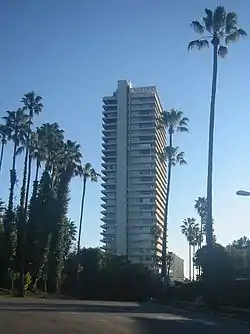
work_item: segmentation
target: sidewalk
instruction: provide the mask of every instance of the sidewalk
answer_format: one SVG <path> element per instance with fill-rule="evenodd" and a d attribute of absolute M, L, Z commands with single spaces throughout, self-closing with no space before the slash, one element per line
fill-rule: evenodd
<path fill-rule="evenodd" d="M 233 319 L 246 322 L 250 322 L 250 309 L 240 308 L 225 306 L 220 306 L 216 312 L 215 316 L 222 318 Z M 207 315 L 212 313 L 203 306 L 199 306 L 195 303 L 193 302 L 179 301 L 174 301 L 172 302 L 166 303 L 165 306 L 168 306 L 174 309 L 182 311 L 191 311 L 197 313 Z"/>

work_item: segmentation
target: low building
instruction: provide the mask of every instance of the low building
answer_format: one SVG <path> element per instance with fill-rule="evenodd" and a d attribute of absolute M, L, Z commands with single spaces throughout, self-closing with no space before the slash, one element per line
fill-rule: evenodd
<path fill-rule="evenodd" d="M 170 270 L 170 279 L 173 283 L 175 281 L 178 282 L 184 282 L 184 260 L 177 255 L 175 253 L 171 252 L 172 260 Z"/>

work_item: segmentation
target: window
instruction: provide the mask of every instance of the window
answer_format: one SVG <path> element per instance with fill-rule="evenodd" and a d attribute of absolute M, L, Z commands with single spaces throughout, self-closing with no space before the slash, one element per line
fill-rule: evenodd
<path fill-rule="evenodd" d="M 115 119 L 113 119 L 105 118 L 105 124 L 114 124 L 118 121 Z"/>
<path fill-rule="evenodd" d="M 145 123 L 137 124 L 137 127 L 139 124 L 139 128 L 144 128 L 153 127 L 154 125 L 154 123 L 152 122 L 147 122 L 149 123 Z M 132 126 L 131 127 L 132 129 Z"/>
<path fill-rule="evenodd" d="M 144 217 L 150 217 L 154 215 L 152 214 L 154 213 L 150 212 L 145 211 L 147 212 L 143 212 L 140 214 Z"/>
<path fill-rule="evenodd" d="M 153 182 L 153 177 L 141 177 L 140 180 L 140 182 Z"/>
<path fill-rule="evenodd" d="M 140 198 L 139 201 L 140 204 L 148 204 L 153 203 L 153 198 Z M 145 207 L 143 207 L 141 208 L 146 209 L 146 205 Z"/>
<path fill-rule="evenodd" d="M 137 143 L 139 144 L 131 144 L 131 149 L 148 149 L 152 148 L 152 144 L 148 143 L 141 143 L 143 144 Z"/>
<path fill-rule="evenodd" d="M 149 150 L 144 149 L 146 150 L 141 150 L 140 153 L 140 155 L 148 155 L 152 152 L 148 149 Z"/>
<path fill-rule="evenodd" d="M 106 185 L 106 190 L 113 190 L 117 187 L 115 185 Z"/>
<path fill-rule="evenodd" d="M 110 157 L 112 158 L 106 157 L 105 158 L 106 159 L 107 159 L 109 163 L 112 162 L 116 162 L 116 158 Z M 104 158 L 103 158 L 103 159 L 104 159 Z"/>
<path fill-rule="evenodd" d="M 107 165 L 106 169 L 109 170 L 115 170 L 116 169 L 116 165 Z"/>
<path fill-rule="evenodd" d="M 140 207 L 140 210 L 153 210 L 153 208 L 154 208 L 152 204 L 145 204 L 145 205 Z"/>
<path fill-rule="evenodd" d="M 109 218 L 115 218 L 116 216 L 116 214 L 114 213 L 107 213 L 106 217 Z"/>
<path fill-rule="evenodd" d="M 149 141 L 154 140 L 154 136 L 139 136 L 139 140 L 142 141 Z"/>
<path fill-rule="evenodd" d="M 115 197 L 116 196 L 116 192 L 108 192 L 108 197 Z"/>
<path fill-rule="evenodd" d="M 106 150 L 116 150 L 117 146 L 115 145 L 108 145 L 106 148 Z"/>

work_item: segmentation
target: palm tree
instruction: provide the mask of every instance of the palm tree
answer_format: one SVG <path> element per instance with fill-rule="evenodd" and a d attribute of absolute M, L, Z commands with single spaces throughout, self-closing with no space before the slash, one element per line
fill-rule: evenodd
<path fill-rule="evenodd" d="M 195 224 L 193 228 L 193 239 L 192 243 L 193 251 L 193 280 L 195 280 L 195 266 L 194 261 L 196 249 L 196 246 L 198 246 L 201 239 L 200 236 L 200 232 L 198 224 Z"/>
<path fill-rule="evenodd" d="M 192 260 L 192 247 L 194 240 L 195 234 L 195 230 L 198 226 L 195 222 L 195 218 L 186 218 L 183 222 L 181 226 L 181 231 L 182 233 L 186 238 L 188 242 L 189 246 L 189 278 L 191 282 L 192 274 L 192 264 L 191 266 Z"/>
<path fill-rule="evenodd" d="M 76 241 L 77 229 L 77 228 L 74 221 L 72 221 L 68 218 L 65 219 L 63 238 L 63 243 L 64 255 L 64 259 L 69 255 L 70 251 L 72 248 L 72 244 Z"/>
<path fill-rule="evenodd" d="M 151 229 L 151 232 L 153 240 L 154 246 L 154 269 L 158 269 L 159 264 L 160 260 L 159 256 L 157 254 L 158 252 L 157 247 L 159 243 L 159 240 L 162 236 L 162 228 L 158 225 L 160 224 L 154 224 Z"/>
<path fill-rule="evenodd" d="M 213 235 L 212 228 L 213 224 L 212 203 L 212 183 L 213 161 L 213 151 L 214 129 L 215 105 L 217 82 L 217 70 L 218 56 L 224 58 L 228 52 L 227 45 L 231 42 L 237 41 L 242 36 L 247 36 L 246 32 L 242 29 L 238 28 L 237 19 L 237 14 L 233 12 L 227 12 L 223 6 L 218 6 L 215 10 L 205 9 L 205 15 L 201 22 L 197 21 L 192 21 L 191 25 L 198 34 L 206 34 L 206 36 L 197 39 L 190 42 L 188 46 L 189 50 L 196 48 L 199 50 L 205 47 L 209 47 L 209 42 L 211 42 L 213 49 L 213 69 L 212 88 L 210 110 L 209 135 L 208 161 L 207 182 L 207 200 L 208 218 L 206 234 L 206 239 L 208 247 L 212 247 L 213 241 Z"/>
<path fill-rule="evenodd" d="M 29 120 L 27 116 L 26 116 L 21 108 L 20 108 L 16 111 L 7 111 L 7 116 L 2 117 L 6 122 L 6 126 L 8 129 L 9 135 L 9 139 L 14 143 L 12 159 L 12 166 L 10 180 L 10 185 L 9 204 L 8 209 L 12 210 L 13 206 L 14 188 L 16 181 L 16 173 L 15 169 L 16 163 L 16 158 L 17 156 L 20 152 L 22 148 L 19 147 L 20 143 L 22 143 L 23 142 L 28 130 L 29 126 Z"/>
<path fill-rule="evenodd" d="M 43 148 L 43 153 L 45 164 L 45 169 L 50 172 L 50 173 L 52 177 L 52 182 L 53 180 L 54 182 L 57 165 L 59 151 L 60 153 L 63 146 L 64 136 L 64 132 L 59 126 L 57 123 L 44 123 L 38 130 L 37 128 L 38 137 L 40 148 Z"/>
<path fill-rule="evenodd" d="M 44 251 L 48 244 L 48 238 L 51 232 L 51 227 L 55 225 L 56 215 L 55 205 L 56 199 L 56 188 L 52 181 L 52 170 L 56 170 L 53 166 L 59 164 L 59 151 L 61 160 L 64 149 L 64 131 L 60 129 L 58 123 L 46 123 L 37 128 L 36 135 L 31 136 L 31 143 L 30 152 L 32 157 L 36 162 L 35 178 L 33 184 L 33 188 L 32 195 L 30 199 L 29 210 L 29 217 L 27 226 L 26 247 L 26 267 L 28 271 L 33 273 L 33 276 L 37 278 L 39 275 L 39 271 L 43 263 L 44 255 Z M 42 174 L 40 184 L 38 180 L 39 171 L 42 166 L 44 162 L 45 168 Z M 39 243 L 36 242 L 40 239 Z"/>
<path fill-rule="evenodd" d="M 201 248 L 203 240 L 204 231 L 206 231 L 207 219 L 207 201 L 205 197 L 198 197 L 196 201 L 195 202 L 194 208 L 195 208 L 197 212 L 200 217 L 200 231 L 199 235 L 200 237 L 199 244 L 198 244 L 200 249 Z"/>
<path fill-rule="evenodd" d="M 4 150 L 6 143 L 7 145 L 8 133 L 8 129 L 6 125 L 7 124 L 0 124 L 0 137 L 1 145 L 0 162 L 0 171 L 1 171 L 3 160 Z"/>
<path fill-rule="evenodd" d="M 161 159 L 165 159 L 168 163 L 167 187 L 166 196 L 165 216 L 164 218 L 163 239 L 162 261 L 162 277 L 166 277 L 167 270 L 166 266 L 167 246 L 167 228 L 168 216 L 169 196 L 170 192 L 171 174 L 172 167 L 178 165 L 176 164 L 183 165 L 187 163 L 185 159 L 184 158 L 184 152 L 179 152 L 178 154 L 178 146 L 174 147 L 170 145 L 166 147 L 163 153 L 160 157 Z"/>
<path fill-rule="evenodd" d="M 6 122 L 6 126 L 8 129 L 8 137 L 13 143 L 12 167 L 10 171 L 10 188 L 8 204 L 5 217 L 3 221 L 4 227 L 6 246 L 5 244 L 6 254 L 8 258 L 7 262 L 12 259 L 13 252 L 14 238 L 13 232 L 14 222 L 14 217 L 15 215 L 13 209 L 14 189 L 16 182 L 16 157 L 20 152 L 22 148 L 20 144 L 24 139 L 26 134 L 29 127 L 29 120 L 20 107 L 17 111 L 7 111 L 7 116 L 2 117 Z"/>
<path fill-rule="evenodd" d="M 68 139 L 61 147 L 57 154 L 57 161 L 54 163 L 52 172 L 54 179 L 54 188 L 56 191 L 56 216 L 55 223 L 56 225 L 51 238 L 51 251 L 49 255 L 50 261 L 53 265 L 50 269 L 50 290 L 58 292 L 60 287 L 63 261 L 63 237 L 64 225 L 67 215 L 69 199 L 69 185 L 72 177 L 79 175 L 81 171 L 81 160 L 82 156 L 80 150 L 80 145 Z"/>
<path fill-rule="evenodd" d="M 79 258 L 80 250 L 80 244 L 82 228 L 83 213 L 84 205 L 86 190 L 87 180 L 89 180 L 96 183 L 99 175 L 91 165 L 90 163 L 86 163 L 84 167 L 81 168 L 80 175 L 83 179 L 83 186 L 82 191 L 81 206 L 80 211 L 79 228 L 78 238 L 77 249 L 77 258 Z M 79 262 L 78 260 L 77 266 L 77 274 L 79 270 Z M 77 275 L 77 281 L 79 277 L 79 275 L 78 274 Z"/>
<path fill-rule="evenodd" d="M 41 112 L 43 107 L 42 100 L 43 98 L 40 96 L 36 96 L 34 91 L 28 93 L 27 94 L 26 92 L 20 102 L 24 104 L 23 109 L 24 111 L 28 111 L 28 115 L 30 122 L 30 126 L 35 113 L 37 116 Z M 27 212 L 28 202 L 30 183 L 31 175 L 31 171 L 32 157 L 30 153 L 30 149 L 31 147 L 30 143 L 31 137 L 31 130 L 30 127 L 27 136 L 27 141 L 25 157 L 24 168 L 24 174 L 23 179 L 25 183 L 24 184 L 24 189 L 26 186 L 24 213 L 26 217 Z M 26 185 L 26 174 L 27 176 L 27 188 Z"/>

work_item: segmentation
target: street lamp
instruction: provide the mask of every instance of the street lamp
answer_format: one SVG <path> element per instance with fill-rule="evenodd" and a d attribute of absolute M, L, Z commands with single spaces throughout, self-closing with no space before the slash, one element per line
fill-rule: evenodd
<path fill-rule="evenodd" d="M 248 191 L 242 190 L 238 190 L 236 193 L 237 195 L 242 196 L 250 196 L 250 192 Z"/>

